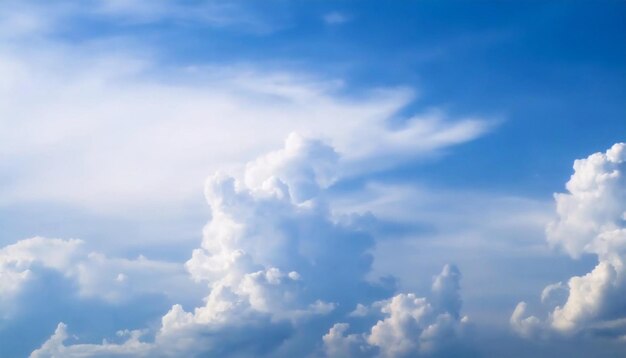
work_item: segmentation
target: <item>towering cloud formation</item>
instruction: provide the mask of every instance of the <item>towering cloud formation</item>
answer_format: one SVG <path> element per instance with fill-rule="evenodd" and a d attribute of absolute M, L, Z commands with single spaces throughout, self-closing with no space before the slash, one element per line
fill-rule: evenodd
<path fill-rule="evenodd" d="M 353 306 L 359 298 L 367 295 L 374 287 L 363 281 L 372 260 L 367 251 L 373 244 L 372 238 L 357 228 L 333 220 L 319 193 L 332 179 L 330 175 L 338 157 L 333 149 L 317 141 L 306 140 L 296 135 L 290 135 L 284 149 L 267 155 L 247 165 L 243 181 L 219 174 L 207 180 L 205 193 L 212 210 L 212 219 L 205 228 L 202 247 L 194 251 L 186 265 L 194 280 L 207 282 L 211 290 L 205 300 L 206 305 L 189 314 L 176 305 L 163 319 L 162 337 L 189 329 L 205 330 L 212 326 L 214 336 L 224 334 L 232 340 L 237 336 L 245 340 L 261 332 L 251 333 L 250 327 L 258 326 L 263 332 L 264 344 L 252 353 L 259 354 L 266 349 L 273 349 L 292 333 L 288 328 L 314 316 L 327 315 L 342 305 Z M 210 351 L 224 350 L 224 339 L 220 339 L 216 344 L 199 347 Z M 240 342 L 232 347 L 250 346 L 250 342 Z M 278 330 L 273 337 L 266 337 L 273 328 Z"/>
<path fill-rule="evenodd" d="M 456 337 L 465 319 L 460 315 L 459 272 L 454 266 L 447 266 L 434 282 L 432 301 L 412 294 L 399 294 L 389 299 L 394 285 L 369 282 L 364 278 L 371 268 L 374 240 L 353 216 L 345 218 L 332 215 L 325 201 L 325 190 L 332 181 L 339 158 L 334 149 L 319 141 L 305 139 L 292 133 L 288 138 L 284 148 L 249 163 L 240 179 L 218 173 L 207 181 L 205 194 L 212 211 L 212 218 L 205 228 L 201 247 L 195 250 L 185 266 L 193 279 L 208 284 L 209 292 L 202 306 L 189 311 L 176 304 L 163 317 L 153 343 L 141 342 L 139 332 L 131 332 L 125 343 L 84 344 L 65 346 L 66 327 L 60 323 L 55 334 L 32 356 L 39 357 L 59 355 L 143 355 L 190 356 L 211 354 L 221 356 L 304 356 L 318 353 L 333 356 L 372 354 L 390 357 L 410 355 L 436 350 L 442 341 Z M 368 334 L 344 336 L 348 323 L 333 324 L 339 320 L 378 320 Z"/>
<path fill-rule="evenodd" d="M 558 218 L 547 227 L 547 236 L 550 244 L 562 248 L 575 259 L 584 254 L 593 254 L 598 256 L 598 264 L 592 271 L 582 276 L 573 276 L 566 285 L 554 284 L 546 287 L 542 295 L 542 301 L 546 301 L 560 291 L 566 291 L 568 297 L 553 309 L 545 321 L 533 316 L 525 317 L 526 304 L 522 302 L 517 307 L 511 318 L 511 323 L 514 329 L 524 336 L 531 336 L 552 331 L 568 335 L 579 333 L 585 333 L 626 338 L 626 229 L 626 143 L 617 143 L 605 152 L 592 154 L 588 158 L 574 161 L 574 173 L 566 185 L 569 193 L 555 194 Z"/>

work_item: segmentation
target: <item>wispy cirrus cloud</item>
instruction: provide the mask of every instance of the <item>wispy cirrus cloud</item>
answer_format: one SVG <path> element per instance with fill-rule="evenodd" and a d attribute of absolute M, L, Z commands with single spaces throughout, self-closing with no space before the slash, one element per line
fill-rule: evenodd
<path fill-rule="evenodd" d="M 114 23 L 115 27 L 134 26 L 145 26 L 172 23 L 182 23 L 220 29 L 229 29 L 235 32 L 252 34 L 261 36 L 269 34 L 285 26 L 276 16 L 269 16 L 264 7 L 254 7 L 238 1 L 228 2 L 208 1 L 192 4 L 174 1 L 153 1 L 149 2 L 134 0 L 91 0 L 79 2 L 59 1 L 52 3 L 36 1 L 16 1 L 10 0 L 0 4 L 0 18 L 4 20 L 0 26 L 0 37 L 12 40 L 27 40 L 40 39 L 46 36 L 58 37 L 72 33 L 73 27 L 80 27 L 86 20 L 104 23 Z M 92 35 L 96 35 L 97 31 L 88 30 Z"/>
<path fill-rule="evenodd" d="M 266 149 L 294 130 L 328 139 L 345 157 L 347 170 L 354 172 L 381 168 L 477 138 L 489 130 L 489 121 L 477 118 L 448 119 L 438 111 L 409 118 L 401 128 L 392 128 L 387 122 L 414 98 L 411 90 L 404 88 L 373 89 L 358 95 L 346 95 L 340 83 L 304 74 L 267 72 L 248 66 L 225 67 L 221 66 L 168 68 L 166 75 L 150 58 L 107 54 L 81 54 L 82 50 L 99 51 L 89 47 L 66 47 L 51 44 L 40 51 L 20 51 L 0 56 L 0 70 L 6 80 L 1 89 L 4 99 L 0 104 L 3 115 L 0 151 L 5 159 L 0 162 L 6 173 L 2 194 L 4 204 L 21 201 L 54 201 L 106 211 L 119 204 L 168 203 L 176 205 L 198 192 L 202 180 L 207 173 L 236 162 L 245 156 Z"/>

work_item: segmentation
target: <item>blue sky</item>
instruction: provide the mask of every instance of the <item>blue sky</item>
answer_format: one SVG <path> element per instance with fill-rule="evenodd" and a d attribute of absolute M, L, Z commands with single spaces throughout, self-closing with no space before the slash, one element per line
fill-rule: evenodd
<path fill-rule="evenodd" d="M 95 0 L 84 2 L 7 1 L 0 8 L 0 200 L 0 356 L 35 357 L 184 355 L 354 357 L 455 356 L 614 356 L 624 350 L 626 276 L 624 252 L 626 186 L 624 180 L 626 119 L 626 4 L 622 1 L 479 2 L 429 1 L 252 2 Z"/>

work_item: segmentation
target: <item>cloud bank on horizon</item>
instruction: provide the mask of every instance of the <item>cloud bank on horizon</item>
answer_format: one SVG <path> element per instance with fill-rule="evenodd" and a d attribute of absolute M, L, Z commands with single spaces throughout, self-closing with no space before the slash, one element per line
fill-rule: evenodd
<path fill-rule="evenodd" d="M 46 2 L 9 0 L 0 3 L 0 357 L 464 357 L 621 356 L 626 349 L 626 123 L 624 61 L 626 3 L 584 4 L 443 4 L 436 2 L 263 2 L 103 0 Z"/>

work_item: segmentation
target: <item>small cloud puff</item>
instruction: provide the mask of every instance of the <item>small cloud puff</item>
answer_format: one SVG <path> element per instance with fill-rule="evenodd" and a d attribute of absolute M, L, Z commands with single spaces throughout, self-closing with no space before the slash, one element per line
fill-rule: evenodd
<path fill-rule="evenodd" d="M 45 268 L 69 273 L 68 271 L 75 260 L 80 247 L 83 241 L 77 240 L 48 239 L 41 237 L 35 237 L 30 239 L 22 240 L 14 244 L 3 247 L 0 251 L 0 287 L 1 297 L 5 300 L 19 292 L 26 281 L 31 277 L 32 273 L 31 269 L 36 265 Z"/>
<path fill-rule="evenodd" d="M 86 251 L 83 241 L 74 239 L 68 240 L 35 237 L 28 239 L 24 239 L 0 249 L 0 316 L 10 316 L 13 306 L 20 303 L 14 301 L 17 296 L 31 280 L 35 280 L 46 271 L 55 271 L 77 284 L 80 296 L 98 298 L 110 303 L 120 303 L 142 294 L 159 294 L 179 298 L 188 287 L 185 282 L 191 283 L 184 274 L 182 265 L 145 259 L 141 257 L 135 260 L 107 257 L 100 253 Z M 132 285 L 127 281 L 133 280 Z"/>
<path fill-rule="evenodd" d="M 351 20 L 352 19 L 348 16 L 340 12 L 336 11 L 333 11 L 326 14 L 322 17 L 325 23 L 329 25 L 338 25 L 343 24 Z"/>

